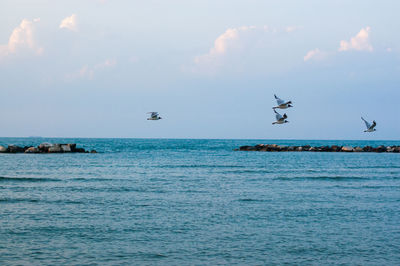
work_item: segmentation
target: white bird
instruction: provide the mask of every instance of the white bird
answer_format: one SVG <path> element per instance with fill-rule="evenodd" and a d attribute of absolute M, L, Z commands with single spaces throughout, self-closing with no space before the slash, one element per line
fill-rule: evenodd
<path fill-rule="evenodd" d="M 282 124 L 290 122 L 284 119 L 288 118 L 287 117 L 286 112 L 283 116 L 277 112 L 276 112 L 275 108 L 274 111 L 276 115 L 276 122 L 271 123 L 274 124 Z"/>
<path fill-rule="evenodd" d="M 276 100 L 278 105 L 272 108 L 275 110 L 277 108 L 282 109 L 286 109 L 290 107 L 294 107 L 291 104 L 293 103 L 290 101 L 285 102 L 285 101 L 281 99 L 274 94 L 274 96 Z"/>
<path fill-rule="evenodd" d="M 163 118 L 159 116 L 158 112 L 148 112 L 148 114 L 151 114 L 149 118 L 146 119 L 148 120 L 159 120 Z"/>
<path fill-rule="evenodd" d="M 362 117 L 360 118 L 364 121 L 367 128 L 367 129 L 363 131 L 365 132 L 371 132 L 376 131 L 375 126 L 376 126 L 376 122 L 375 119 L 372 123 L 372 125 L 368 122 Z"/>

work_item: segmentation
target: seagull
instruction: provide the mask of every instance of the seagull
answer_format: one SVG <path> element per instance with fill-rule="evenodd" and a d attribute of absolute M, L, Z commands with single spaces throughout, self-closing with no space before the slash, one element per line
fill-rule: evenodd
<path fill-rule="evenodd" d="M 375 119 L 372 123 L 372 125 L 368 122 L 362 117 L 360 118 L 364 121 L 367 128 L 368 129 L 363 131 L 366 132 L 371 132 L 376 131 L 375 127 L 376 125 L 376 123 Z"/>
<path fill-rule="evenodd" d="M 276 115 L 276 122 L 271 123 L 274 124 L 282 124 L 290 122 L 284 119 L 288 118 L 287 117 L 286 112 L 283 116 L 277 112 L 276 112 L 275 108 L 274 111 Z"/>
<path fill-rule="evenodd" d="M 286 109 L 290 107 L 294 107 L 291 104 L 293 103 L 290 101 L 285 102 L 285 101 L 281 99 L 274 94 L 274 96 L 276 100 L 278 105 L 272 108 L 275 110 L 277 108 L 282 109 Z"/>
<path fill-rule="evenodd" d="M 148 112 L 148 114 L 151 114 L 149 118 L 146 119 L 148 120 L 159 120 L 163 118 L 159 116 L 158 112 Z"/>

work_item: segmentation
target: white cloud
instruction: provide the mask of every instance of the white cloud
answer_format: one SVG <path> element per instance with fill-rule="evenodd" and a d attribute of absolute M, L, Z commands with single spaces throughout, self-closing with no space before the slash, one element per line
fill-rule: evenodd
<path fill-rule="evenodd" d="M 263 26 L 243 26 L 234 28 L 230 28 L 216 38 L 213 45 L 206 54 L 195 56 L 193 61 L 194 65 L 193 67 L 182 67 L 182 71 L 201 72 L 211 74 L 215 74 L 218 70 L 223 68 L 227 70 L 229 69 L 235 71 L 243 71 L 246 64 L 255 65 L 260 61 L 257 57 L 262 56 L 270 55 L 269 58 L 273 57 L 277 54 L 273 50 L 280 48 L 275 45 L 281 41 L 287 43 L 288 41 L 285 36 L 302 27 L 287 27 L 279 29 L 265 25 Z"/>
<path fill-rule="evenodd" d="M 115 59 L 108 59 L 103 62 L 96 64 L 92 66 L 87 65 L 87 64 L 83 66 L 77 71 L 71 74 L 67 74 L 66 77 L 67 80 L 84 79 L 93 80 L 95 76 L 96 72 L 107 69 L 108 68 L 112 68 L 116 66 L 117 62 Z"/>
<path fill-rule="evenodd" d="M 275 30 L 271 29 L 267 26 L 258 27 L 254 26 L 242 26 L 240 27 L 227 29 L 224 33 L 217 37 L 212 48 L 211 48 L 207 54 L 200 55 L 195 57 L 194 60 L 197 69 L 195 71 L 201 68 L 209 72 L 213 72 L 218 68 L 223 65 L 225 57 L 231 52 L 241 50 L 245 50 L 244 40 L 247 39 L 258 38 L 254 36 L 256 36 L 266 32 L 275 32 Z"/>
<path fill-rule="evenodd" d="M 349 42 L 344 40 L 343 39 L 340 43 L 339 51 L 347 51 L 351 50 L 362 51 L 369 51 L 369 52 L 373 51 L 373 48 L 369 40 L 370 27 L 366 27 L 361 29 L 359 33 L 354 37 L 351 38 Z"/>
<path fill-rule="evenodd" d="M 313 50 L 311 50 L 304 56 L 304 60 L 305 62 L 309 60 L 321 60 L 325 58 L 326 57 L 326 53 L 321 51 L 321 50 L 317 48 Z"/>
<path fill-rule="evenodd" d="M 35 38 L 35 24 L 41 20 L 38 18 L 31 21 L 27 19 L 23 19 L 19 26 L 15 28 L 9 38 L 8 44 L 4 45 L 0 45 L 0 58 L 8 55 L 15 54 L 25 51 L 32 52 L 36 55 L 41 55 L 43 52 L 43 48 L 37 45 Z"/>
<path fill-rule="evenodd" d="M 232 28 L 228 29 L 222 34 L 214 41 L 214 45 L 207 54 L 202 55 L 198 56 L 195 57 L 194 62 L 197 64 L 212 63 L 212 62 L 217 60 L 218 58 L 219 57 L 224 55 L 227 51 L 229 47 L 234 45 L 234 44 L 239 38 L 239 36 L 240 32 L 249 30 L 252 28 L 250 27 L 242 27 L 238 28 Z"/>
<path fill-rule="evenodd" d="M 77 15 L 75 14 L 70 15 L 72 16 L 67 17 L 62 20 L 60 26 L 59 24 L 59 28 L 64 28 L 73 31 L 77 31 L 78 29 L 77 24 Z"/>

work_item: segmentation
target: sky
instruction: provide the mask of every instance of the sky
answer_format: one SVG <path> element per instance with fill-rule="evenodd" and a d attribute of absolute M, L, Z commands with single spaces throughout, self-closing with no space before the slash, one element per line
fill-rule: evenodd
<path fill-rule="evenodd" d="M 145 1 L 125 0 L 2 0 L 0 6 L 0 137 L 111 137 L 134 138 L 203 138 L 268 139 L 400 139 L 399 101 L 400 97 L 400 1 L 338 0 L 333 1 L 307 0 L 241 0 L 149 0 Z M 278 111 L 287 114 L 289 123 L 282 125 L 271 125 L 276 120 L 272 108 L 276 103 L 273 94 L 293 102 L 294 108 Z M 360 116 L 370 121 L 377 120 L 376 132 L 364 133 L 365 126 Z M 164 119 L 157 121 L 147 121 L 147 112 L 158 111 Z"/>

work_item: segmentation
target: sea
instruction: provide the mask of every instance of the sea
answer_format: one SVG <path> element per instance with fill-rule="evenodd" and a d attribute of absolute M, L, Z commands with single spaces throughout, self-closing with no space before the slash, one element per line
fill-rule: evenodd
<path fill-rule="evenodd" d="M 60 143 L 74 143 L 87 150 L 96 149 L 98 154 L 0 154 L 0 265 L 283 265 L 400 265 L 400 154 L 382 153 L 275 152 L 232 151 L 242 145 L 269 144 L 292 145 L 348 145 L 359 146 L 400 145 L 400 141 L 288 140 L 155 139 L 27 138 L 0 138 L 0 145 L 36 146 L 43 142 Z"/>

